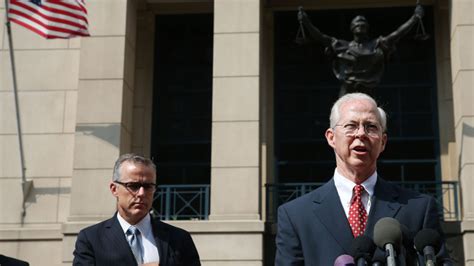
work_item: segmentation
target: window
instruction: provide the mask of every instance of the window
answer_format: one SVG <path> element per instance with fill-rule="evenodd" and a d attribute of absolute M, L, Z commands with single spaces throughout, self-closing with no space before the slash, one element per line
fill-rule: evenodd
<path fill-rule="evenodd" d="M 156 16 L 155 57 L 155 68 L 153 99 L 152 146 L 151 153 L 157 164 L 160 185 L 165 184 L 210 184 L 211 137 L 212 93 L 212 56 L 213 22 L 212 14 L 189 14 L 185 15 L 160 15 Z"/>

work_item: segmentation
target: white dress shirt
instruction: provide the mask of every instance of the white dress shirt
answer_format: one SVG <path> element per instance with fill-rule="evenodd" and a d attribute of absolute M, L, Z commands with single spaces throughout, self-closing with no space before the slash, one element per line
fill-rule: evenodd
<path fill-rule="evenodd" d="M 144 263 L 157 262 L 159 263 L 159 255 L 158 251 L 152 230 L 151 223 L 151 218 L 149 213 L 140 221 L 134 225 L 140 232 L 140 236 L 142 240 L 143 260 Z M 125 236 L 127 231 L 131 225 L 122 217 L 121 217 L 120 213 L 117 213 L 117 218 L 122 228 Z"/>
<path fill-rule="evenodd" d="M 347 178 L 343 176 L 338 172 L 336 167 L 334 175 L 334 183 L 336 187 L 337 191 L 346 215 L 346 217 L 349 217 L 349 211 L 351 204 L 353 196 L 353 189 L 356 184 Z M 362 195 L 362 202 L 367 213 L 369 216 L 371 206 L 372 198 L 374 193 L 374 189 L 377 179 L 377 172 L 375 171 L 372 175 L 361 184 L 365 190 Z"/>

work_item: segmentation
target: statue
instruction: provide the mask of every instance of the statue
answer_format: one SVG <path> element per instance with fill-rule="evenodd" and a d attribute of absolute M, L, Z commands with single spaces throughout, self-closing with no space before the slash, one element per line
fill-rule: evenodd
<path fill-rule="evenodd" d="M 303 11 L 302 7 L 299 8 L 298 17 L 300 25 L 299 33 L 305 39 L 306 37 L 303 29 L 307 29 L 310 38 L 326 47 L 326 52 L 332 61 L 332 66 L 335 77 L 343 83 L 338 96 L 353 92 L 362 92 L 372 95 L 375 87 L 379 84 L 384 70 L 384 66 L 389 56 L 395 49 L 395 45 L 401 37 L 407 34 L 416 23 L 420 23 L 424 35 L 424 29 L 421 20 L 424 15 L 424 9 L 418 2 L 414 12 L 411 18 L 403 24 L 395 31 L 387 36 L 381 36 L 372 40 L 368 36 L 369 24 L 364 16 L 356 16 L 352 21 L 350 27 L 354 37 L 352 41 L 341 40 L 327 35 L 323 33 L 316 27 L 311 22 L 307 14 Z"/>

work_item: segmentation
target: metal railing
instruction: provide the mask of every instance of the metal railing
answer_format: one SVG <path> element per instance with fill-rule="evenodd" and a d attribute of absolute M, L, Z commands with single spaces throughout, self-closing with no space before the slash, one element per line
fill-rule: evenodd
<path fill-rule="evenodd" d="M 154 195 L 153 206 L 153 215 L 157 216 L 162 220 L 207 220 L 209 215 L 210 185 L 159 185 Z"/>
<path fill-rule="evenodd" d="M 430 195 L 434 197 L 439 206 L 441 220 L 457 221 L 460 220 L 459 199 L 459 191 L 458 182 L 454 181 L 444 181 L 440 182 L 434 181 L 421 181 L 417 182 L 392 182 L 406 188 Z M 284 183 L 280 184 L 266 184 L 266 222 L 276 222 L 277 208 L 282 204 L 310 192 L 315 189 L 324 184 L 325 183 Z"/>
<path fill-rule="evenodd" d="M 210 185 L 162 185 L 158 187 L 154 195 L 153 212 L 158 217 L 163 220 L 207 220 L 209 215 L 210 205 Z M 445 181 L 441 182 L 431 181 L 422 181 L 418 182 L 394 182 L 400 186 L 431 195 L 435 198 L 439 206 L 440 212 L 440 219 L 444 220 L 455 221 L 460 220 L 459 199 L 459 191 L 458 182 L 454 181 Z M 310 192 L 325 183 L 284 183 L 282 184 L 266 184 L 266 221 L 272 222 L 276 222 L 276 209 L 282 204 Z"/>

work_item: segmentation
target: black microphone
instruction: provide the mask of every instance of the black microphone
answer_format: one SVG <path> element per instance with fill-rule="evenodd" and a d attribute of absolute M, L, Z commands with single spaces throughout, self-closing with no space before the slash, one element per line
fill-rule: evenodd
<path fill-rule="evenodd" d="M 387 252 L 386 263 L 387 261 L 387 266 L 396 266 L 396 261 L 397 253 L 401 245 L 402 239 L 402 233 L 400 228 L 400 224 L 395 218 L 386 217 L 381 219 L 375 224 L 374 229 L 374 241 L 377 246 Z"/>
<path fill-rule="evenodd" d="M 409 230 L 408 227 L 403 224 L 400 224 L 400 228 L 402 232 L 402 244 L 403 244 L 402 248 L 401 248 L 405 258 L 406 266 L 418 266 L 418 262 L 416 252 L 413 241 L 414 237 L 414 233 Z"/>
<path fill-rule="evenodd" d="M 352 256 L 345 254 L 343 254 L 336 258 L 335 263 L 334 261 L 334 266 L 355 266 L 354 260 Z"/>
<path fill-rule="evenodd" d="M 376 248 L 376 247 L 373 241 L 370 237 L 364 235 L 360 235 L 354 239 L 351 245 L 350 252 L 355 261 L 357 266 L 364 266 L 369 264 L 367 263 L 371 263 L 372 256 Z"/>
<path fill-rule="evenodd" d="M 385 265 L 386 257 L 386 252 L 383 250 L 379 248 L 377 248 L 374 253 L 373 257 L 372 258 L 372 266 L 383 266 Z"/>
<path fill-rule="evenodd" d="M 422 253 L 424 258 L 426 266 L 434 266 L 436 261 L 435 256 L 439 252 L 441 245 L 441 238 L 439 234 L 436 230 L 432 229 L 423 229 L 417 233 L 414 239 L 415 248 L 421 255 Z"/>

